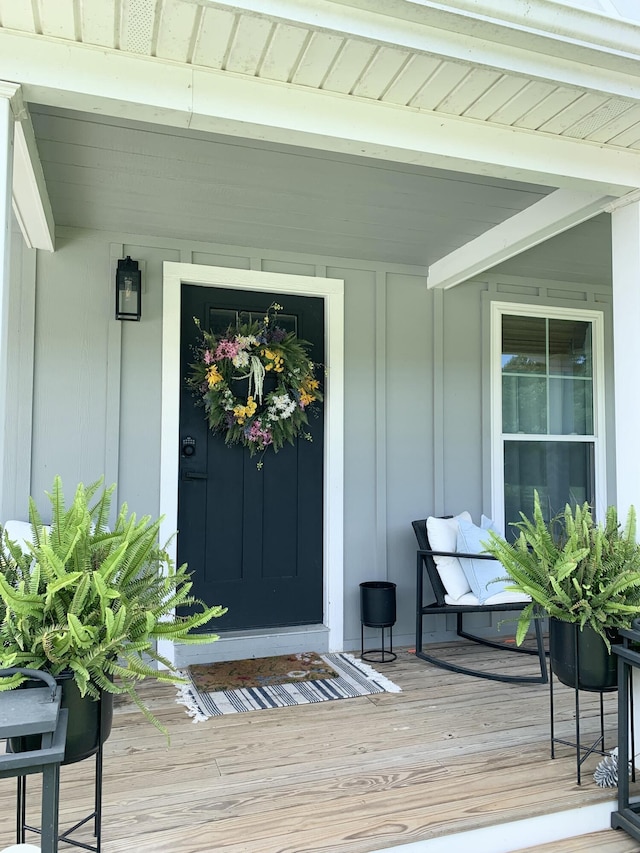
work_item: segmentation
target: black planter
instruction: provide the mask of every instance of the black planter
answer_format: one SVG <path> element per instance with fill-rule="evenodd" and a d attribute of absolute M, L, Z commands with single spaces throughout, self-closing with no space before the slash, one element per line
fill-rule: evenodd
<path fill-rule="evenodd" d="M 64 673 L 56 678 L 62 689 L 61 707 L 69 710 L 65 757 L 62 763 L 66 765 L 83 760 L 97 753 L 100 745 L 106 741 L 111 732 L 113 716 L 113 694 L 102 692 L 100 700 L 95 701 L 88 696 L 82 697 L 78 687 L 71 674 Z M 11 738 L 10 747 L 12 752 L 37 749 L 41 741 L 38 737 Z M 42 687 L 42 681 L 29 680 L 22 687 Z"/>
<path fill-rule="evenodd" d="M 363 625 L 371 627 L 385 627 L 394 626 L 396 619 L 396 584 L 390 582 L 374 581 L 360 583 L 361 621 Z"/>
<path fill-rule="evenodd" d="M 565 622 L 552 618 L 549 621 L 549 647 L 552 670 L 560 682 L 570 687 L 576 687 L 581 690 L 597 692 L 613 691 L 617 689 L 617 657 L 609 652 L 603 638 L 587 625 L 581 631 L 577 624 Z M 622 642 L 615 631 L 608 638 L 613 645 Z"/>
<path fill-rule="evenodd" d="M 369 581 L 360 583 L 361 626 L 361 658 L 368 661 L 379 663 L 391 662 L 397 658 L 393 651 L 392 628 L 396 620 L 396 583 L 381 581 Z M 364 626 L 381 628 L 381 647 L 377 649 L 364 650 Z M 389 628 L 389 648 L 385 649 L 384 634 L 384 628 Z"/>

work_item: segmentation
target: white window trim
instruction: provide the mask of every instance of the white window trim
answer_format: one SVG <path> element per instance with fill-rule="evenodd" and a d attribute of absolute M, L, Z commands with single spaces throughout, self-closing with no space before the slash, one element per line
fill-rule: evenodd
<path fill-rule="evenodd" d="M 607 496 L 606 487 L 606 428 L 604 349 L 604 312 L 579 308 L 540 306 L 541 305 L 493 301 L 491 305 L 490 334 L 491 357 L 490 380 L 491 412 L 490 424 L 491 432 L 491 507 L 492 517 L 499 529 L 504 530 L 505 521 L 504 504 L 504 465 L 503 461 L 501 339 L 502 318 L 504 314 L 591 322 L 593 333 L 593 352 L 594 466 L 596 513 L 602 515 L 606 507 Z M 545 436 L 530 436 L 533 440 L 545 440 Z M 565 436 L 562 440 L 571 441 L 571 436 Z"/>

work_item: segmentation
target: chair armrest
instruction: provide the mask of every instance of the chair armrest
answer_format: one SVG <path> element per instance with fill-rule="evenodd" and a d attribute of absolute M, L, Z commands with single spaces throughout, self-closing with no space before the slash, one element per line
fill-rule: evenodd
<path fill-rule="evenodd" d="M 495 560 L 496 558 L 489 554 L 483 553 L 471 554 L 460 552 L 448 552 L 422 549 L 418 549 L 417 554 L 419 555 L 446 556 L 462 558 L 476 559 Z"/>

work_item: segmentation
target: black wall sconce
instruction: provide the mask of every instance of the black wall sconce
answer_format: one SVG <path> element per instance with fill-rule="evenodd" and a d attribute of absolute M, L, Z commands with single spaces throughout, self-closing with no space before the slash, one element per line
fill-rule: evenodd
<path fill-rule="evenodd" d="M 118 260 L 116 276 L 116 320 L 132 320 L 139 321 L 141 317 L 141 309 L 142 291 L 141 272 L 136 261 L 128 257 Z"/>

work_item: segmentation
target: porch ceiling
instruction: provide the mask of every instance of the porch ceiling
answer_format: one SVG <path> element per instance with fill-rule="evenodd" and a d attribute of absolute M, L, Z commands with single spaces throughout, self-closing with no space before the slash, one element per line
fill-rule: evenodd
<path fill-rule="evenodd" d="M 115 119 L 32 105 L 31 114 L 48 191 L 57 225 L 243 246 L 248 245 L 297 253 L 426 266 L 545 196 L 550 188 L 366 158 L 304 149 Z"/>
<path fill-rule="evenodd" d="M 540 200 L 557 186 L 579 187 L 592 176 L 602 193 L 623 194 L 640 183 L 640 28 L 634 23 L 602 14 L 599 1 L 582 10 L 545 0 L 505 7 L 496 0 L 459 0 L 446 4 L 422 0 L 269 0 L 0 0 L 0 76 L 22 83 L 30 107 L 56 223 L 233 244 L 251 244 L 300 252 L 428 265 Z M 69 74 L 47 84 L 44 64 L 36 69 L 38 44 L 46 49 L 49 64 L 68 50 Z M 397 143 L 383 142 L 370 133 L 371 107 L 378 107 L 377 122 L 398 121 Z M 478 131 L 477 162 L 472 147 L 448 152 L 447 141 L 461 129 L 470 140 Z M 128 67 L 135 73 L 145 64 L 144 82 L 134 88 L 125 109 L 122 88 Z M 97 92 L 95 77 L 113 72 L 114 90 Z M 545 172 L 552 143 L 564 140 L 553 170 Z M 592 255 L 607 255 L 606 222 Z M 145 105 L 145 123 L 131 120 L 136 101 Z M 139 65 L 113 65 L 105 60 L 118 57 Z M 316 122 L 296 118 L 317 111 Z M 217 111 L 230 100 L 236 112 Z M 346 129 L 351 103 L 353 132 Z M 76 53 L 87 65 L 72 64 Z"/>

